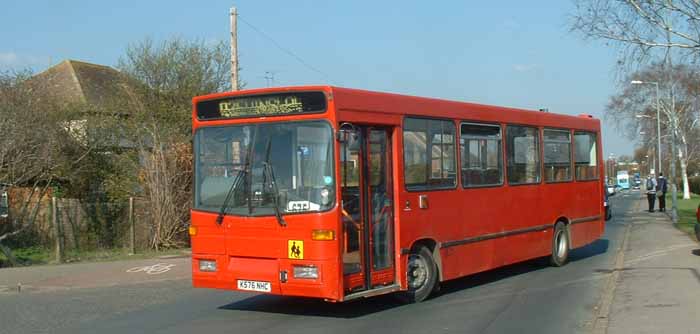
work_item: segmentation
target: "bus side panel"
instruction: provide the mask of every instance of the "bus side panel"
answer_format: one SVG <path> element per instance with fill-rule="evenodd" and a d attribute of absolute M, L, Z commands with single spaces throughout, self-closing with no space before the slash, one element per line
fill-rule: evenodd
<path fill-rule="evenodd" d="M 542 187 L 542 211 L 543 215 L 542 220 L 542 224 L 551 224 L 552 228 L 559 218 L 563 218 L 569 221 L 573 218 L 578 217 L 580 211 L 574 208 L 576 197 L 579 192 L 577 183 L 571 182 L 553 183 L 545 183 Z M 572 244 L 579 244 L 587 240 L 586 231 L 575 225 L 570 225 L 569 229 L 572 240 Z M 545 242 L 543 255 L 551 255 L 552 236 L 553 229 L 550 229 L 547 238 L 542 240 Z"/>
<path fill-rule="evenodd" d="M 600 237 L 600 223 L 604 218 L 601 213 L 602 201 L 602 193 L 599 185 L 599 181 L 576 182 L 576 190 L 574 202 L 576 206 L 576 213 L 572 220 L 572 247 L 580 247 L 590 243 Z M 579 222 L 576 220 L 584 220 Z"/>
<path fill-rule="evenodd" d="M 506 206 L 502 198 L 502 187 L 487 188 L 461 189 L 419 192 L 403 192 L 400 198 L 400 203 L 409 203 L 410 210 L 402 209 L 401 213 L 401 247 L 408 250 L 414 241 L 423 238 L 431 238 L 443 245 L 448 244 L 440 250 L 443 273 L 442 279 L 446 280 L 493 268 L 496 245 L 496 240 L 473 241 L 469 240 L 477 237 L 500 232 L 500 226 Z M 419 195 L 425 195 L 428 199 L 428 207 L 424 209 L 419 208 Z M 450 245 L 451 242 L 465 242 L 457 245 Z"/>
<path fill-rule="evenodd" d="M 442 242 L 446 240 L 451 236 L 461 234 L 461 229 L 460 218 L 455 215 L 454 209 L 458 204 L 456 200 L 460 197 L 455 195 L 455 190 L 429 191 L 421 191 L 409 192 L 404 190 L 400 196 L 399 204 L 401 205 L 400 217 L 401 227 L 400 247 L 403 249 L 410 249 L 415 241 L 421 239 L 432 239 L 438 242 Z M 419 197 L 424 195 L 427 199 L 427 208 L 419 208 Z"/>
<path fill-rule="evenodd" d="M 538 183 L 531 185 L 524 185 L 510 186 L 502 188 L 502 192 L 501 200 L 507 203 L 507 207 L 502 211 L 499 221 L 496 223 L 501 226 L 504 232 L 514 234 L 498 239 L 497 256 L 497 265 L 505 265 L 533 258 L 539 256 L 543 253 L 546 246 L 544 239 L 544 233 L 540 231 L 530 232 L 522 232 L 533 227 L 544 225 L 541 219 L 540 191 L 541 187 Z"/>
<path fill-rule="evenodd" d="M 492 269 L 494 266 L 493 261 L 493 257 L 488 254 L 494 254 L 496 244 L 496 240 L 487 240 L 476 243 L 472 243 L 456 246 L 444 248 L 441 249 L 441 256 L 443 263 L 443 280 L 448 280 Z"/>
<path fill-rule="evenodd" d="M 459 205 L 459 223 L 463 226 L 462 233 L 451 238 L 459 239 L 471 239 L 496 234 L 503 231 L 503 220 L 510 218 L 506 216 L 508 209 L 507 201 L 503 200 L 503 186 L 476 188 L 469 188 L 462 190 L 458 197 L 462 199 Z M 499 265 L 497 258 L 499 251 L 499 239 L 489 239 L 480 241 L 472 242 L 465 245 L 455 247 L 460 259 L 461 275 L 465 275 L 487 270 Z"/>

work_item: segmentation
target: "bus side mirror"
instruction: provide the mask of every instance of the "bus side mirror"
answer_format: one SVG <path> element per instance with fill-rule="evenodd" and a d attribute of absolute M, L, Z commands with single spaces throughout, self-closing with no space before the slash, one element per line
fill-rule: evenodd
<path fill-rule="evenodd" d="M 347 149 L 352 150 L 350 151 L 355 151 L 359 150 L 360 144 L 359 136 L 355 130 L 351 130 L 339 129 L 336 134 L 336 139 L 341 143 L 346 144 Z"/>
<path fill-rule="evenodd" d="M 336 132 L 336 140 L 341 143 L 345 143 L 349 140 L 350 136 L 350 131 L 343 129 L 341 129 Z"/>

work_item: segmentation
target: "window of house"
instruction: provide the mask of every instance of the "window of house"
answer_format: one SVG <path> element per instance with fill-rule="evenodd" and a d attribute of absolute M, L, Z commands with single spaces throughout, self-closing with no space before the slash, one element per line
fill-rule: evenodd
<path fill-rule="evenodd" d="M 596 139 L 596 134 L 591 132 L 577 131 L 574 133 L 575 155 L 575 172 L 577 180 L 593 180 L 598 179 L 597 154 Z"/>
<path fill-rule="evenodd" d="M 404 153 L 404 177 L 406 187 L 410 190 L 450 188 L 456 186 L 455 129 L 454 124 L 450 121 L 419 118 L 406 118 L 403 131 Z"/>
<path fill-rule="evenodd" d="M 507 137 L 506 145 L 507 155 L 507 162 L 508 180 L 509 184 L 531 184 L 540 182 L 540 163 L 539 142 L 538 129 L 534 127 L 518 126 L 508 126 L 506 131 Z"/>
<path fill-rule="evenodd" d="M 544 147 L 544 174 L 545 182 L 563 182 L 572 180 L 571 165 L 571 138 L 570 131 L 566 130 L 544 129 L 543 135 Z"/>
<path fill-rule="evenodd" d="M 462 123 L 460 131 L 460 151 L 462 182 L 464 187 L 473 187 L 503 184 L 503 170 L 501 142 L 501 128 L 497 125 L 489 125 L 469 123 Z"/>

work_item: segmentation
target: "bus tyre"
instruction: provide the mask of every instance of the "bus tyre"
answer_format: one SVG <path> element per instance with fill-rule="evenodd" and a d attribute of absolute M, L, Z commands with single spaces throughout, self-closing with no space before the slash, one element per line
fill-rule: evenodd
<path fill-rule="evenodd" d="M 555 226 L 552 241 L 552 251 L 551 255 L 550 260 L 551 265 L 558 267 L 565 265 L 568 259 L 569 252 L 570 246 L 569 234 L 567 230 L 567 226 L 562 222 L 557 222 Z"/>
<path fill-rule="evenodd" d="M 437 284 L 438 273 L 436 264 L 429 249 L 423 246 L 419 246 L 413 249 L 409 256 L 407 267 L 407 276 L 408 290 L 401 294 L 401 299 L 408 303 L 416 303 L 424 300 L 434 291 Z"/>

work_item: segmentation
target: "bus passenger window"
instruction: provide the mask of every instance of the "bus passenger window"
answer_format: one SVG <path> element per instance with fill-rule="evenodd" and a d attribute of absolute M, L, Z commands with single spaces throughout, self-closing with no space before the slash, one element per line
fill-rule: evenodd
<path fill-rule="evenodd" d="M 466 123 L 461 124 L 460 143 L 460 149 L 462 182 L 464 187 L 470 187 L 492 185 L 501 185 L 503 182 L 503 175 L 501 141 L 501 128 L 497 125 L 487 125 Z"/>
<path fill-rule="evenodd" d="M 406 118 L 403 131 L 404 151 L 404 179 L 408 190 L 427 189 L 441 189 L 454 187 L 456 183 L 455 133 L 455 125 L 450 121 L 425 119 L 419 118 Z"/>
<path fill-rule="evenodd" d="M 540 162 L 538 129 L 533 127 L 515 126 L 507 126 L 507 143 L 506 141 L 508 180 L 509 184 L 532 184 L 540 182 Z"/>
<path fill-rule="evenodd" d="M 544 170 L 545 182 L 563 182 L 572 180 L 571 165 L 571 138 L 569 130 L 564 130 L 544 129 Z"/>
<path fill-rule="evenodd" d="M 575 147 L 575 171 L 577 180 L 593 180 L 598 179 L 597 159 L 596 134 L 590 132 L 576 131 L 574 135 Z"/>

